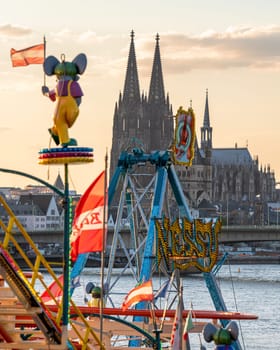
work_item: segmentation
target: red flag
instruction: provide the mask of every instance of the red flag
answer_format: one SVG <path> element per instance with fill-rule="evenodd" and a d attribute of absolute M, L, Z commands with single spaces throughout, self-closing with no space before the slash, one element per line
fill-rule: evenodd
<path fill-rule="evenodd" d="M 56 304 L 55 299 L 58 303 L 62 298 L 63 292 L 63 275 L 60 275 L 58 278 L 60 285 L 54 280 L 48 287 L 41 295 L 41 298 L 42 302 L 48 305 L 52 305 Z"/>
<path fill-rule="evenodd" d="M 88 188 L 80 199 L 76 207 L 72 228 L 72 233 L 70 238 L 71 246 L 71 257 L 72 261 L 76 261 L 77 257 L 80 253 L 98 252 L 103 251 L 104 246 L 103 237 L 103 230 L 106 225 L 104 227 L 104 209 L 107 210 L 107 200 L 105 197 L 104 189 L 105 185 L 105 171 L 102 171 L 101 173 Z M 106 199 L 106 205 L 104 204 Z"/>
<path fill-rule="evenodd" d="M 122 305 L 122 310 L 124 311 L 128 309 L 130 307 L 140 302 L 145 301 L 152 301 L 153 299 L 153 294 L 152 281 L 150 280 L 146 282 L 145 282 L 131 290 L 126 296 Z"/>
<path fill-rule="evenodd" d="M 43 44 L 39 44 L 20 50 L 16 50 L 12 48 L 10 51 L 10 53 L 12 64 L 13 67 L 24 66 L 26 66 L 30 64 L 42 64 L 44 61 L 44 49 L 45 45 Z"/>

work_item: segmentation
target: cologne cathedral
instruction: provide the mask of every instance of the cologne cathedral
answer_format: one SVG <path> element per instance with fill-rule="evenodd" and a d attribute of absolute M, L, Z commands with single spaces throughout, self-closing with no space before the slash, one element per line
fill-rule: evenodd
<path fill-rule="evenodd" d="M 200 214 L 210 216 L 226 210 L 231 212 L 233 219 L 238 212 L 239 223 L 251 223 L 249 212 L 256 211 L 256 207 L 264 207 L 265 203 L 276 201 L 276 185 L 275 176 L 269 165 L 264 167 L 260 166 L 257 158 L 253 159 L 247 147 L 213 148 L 213 132 L 210 122 L 208 91 L 206 91 L 205 107 L 203 119 L 203 124 L 200 129 L 200 145 L 198 139 L 198 134 L 196 129 L 195 154 L 191 167 L 176 166 L 176 170 L 181 182 L 182 186 L 190 207 L 196 209 Z M 134 39 L 134 32 L 132 31 L 123 93 L 120 94 L 114 110 L 112 145 L 110 161 L 110 175 L 111 177 L 117 165 L 120 152 L 135 147 L 142 147 L 146 154 L 156 150 L 166 150 L 171 148 L 174 135 L 174 119 L 172 107 L 168 96 L 165 92 L 162 66 L 160 53 L 159 34 L 156 35 L 154 55 L 148 94 L 144 93 L 140 94 L 136 55 Z"/>

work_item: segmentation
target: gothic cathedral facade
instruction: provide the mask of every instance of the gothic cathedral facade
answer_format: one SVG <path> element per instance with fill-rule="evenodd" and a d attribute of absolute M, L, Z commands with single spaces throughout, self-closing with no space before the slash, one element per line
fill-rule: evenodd
<path fill-rule="evenodd" d="M 246 202 L 248 207 L 253 206 L 257 198 L 261 198 L 262 202 L 276 201 L 276 184 L 274 172 L 270 170 L 270 166 L 259 167 L 258 159 L 252 159 L 247 147 L 243 148 L 234 147 L 230 148 L 214 148 L 212 141 L 212 128 L 210 122 L 208 91 L 206 91 L 206 96 L 203 125 L 200 129 L 200 147 L 196 138 L 195 144 L 195 156 L 191 167 L 176 166 L 177 173 L 180 179 L 186 197 L 191 208 L 202 209 L 218 208 L 213 204 L 237 203 L 237 207 Z M 166 150 L 171 148 L 174 135 L 174 120 L 172 106 L 169 100 L 169 95 L 165 93 L 164 83 L 160 52 L 159 37 L 157 33 L 149 90 L 148 94 L 140 93 L 134 38 L 134 32 L 132 31 L 123 93 L 120 94 L 114 110 L 112 145 L 110 160 L 110 178 L 116 168 L 121 151 L 140 146 L 146 154 L 156 150 Z"/>

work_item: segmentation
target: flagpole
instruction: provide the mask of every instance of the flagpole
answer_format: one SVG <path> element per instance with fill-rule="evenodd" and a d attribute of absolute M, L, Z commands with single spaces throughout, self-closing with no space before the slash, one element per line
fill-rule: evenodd
<path fill-rule="evenodd" d="M 69 259 L 70 249 L 69 245 L 70 243 L 69 235 L 70 229 L 69 230 L 70 221 L 69 208 L 70 210 L 69 201 L 69 193 L 68 170 L 68 164 L 65 164 L 64 167 L 64 188 L 65 186 L 64 193 L 64 255 L 63 276 L 64 274 L 63 283 L 63 298 L 62 327 L 62 331 L 64 336 L 63 338 L 65 342 L 68 337 L 68 332 L 69 310 L 69 281 L 70 263 Z"/>
<path fill-rule="evenodd" d="M 188 335 L 185 343 L 184 341 L 184 345 L 186 349 L 187 350 L 191 350 L 189 338 L 189 337 Z M 192 317 L 193 307 L 191 302 L 191 305 L 189 313 L 187 317 L 186 321 L 186 323 L 189 316 Z M 202 344 L 200 336 L 200 332 L 199 335 L 200 345 L 202 345 Z M 187 331 L 189 331 L 188 329 Z"/>
<path fill-rule="evenodd" d="M 161 348 L 161 342 L 160 335 L 162 332 L 162 330 L 160 329 L 158 329 L 156 321 L 155 313 L 154 304 L 152 301 L 150 304 L 151 309 L 151 313 L 153 324 L 154 330 L 153 328 L 153 333 L 155 333 L 156 339 L 156 350 L 160 350 Z"/>
<path fill-rule="evenodd" d="M 160 325 L 160 331 L 162 331 L 164 322 L 165 321 L 165 317 L 168 306 L 168 300 L 170 292 L 169 290 L 166 299 L 165 297 L 165 302 L 163 314 L 162 319 Z M 169 287 L 170 285 L 172 288 L 175 273 L 175 269 L 172 273 L 171 278 L 169 283 Z"/>
<path fill-rule="evenodd" d="M 182 338 L 183 332 L 182 328 L 183 316 L 183 307 L 182 280 L 179 276 L 179 273 L 177 269 L 174 270 L 176 271 L 177 297 L 178 301 L 173 323 L 171 335 L 170 340 L 170 342 L 172 350 L 177 350 L 182 349 Z"/>
<path fill-rule="evenodd" d="M 197 318 L 196 320 L 196 316 L 195 311 L 194 312 L 192 301 L 190 305 L 191 314 L 194 319 L 194 322 L 196 322 Z M 200 346 L 201 349 L 203 349 L 203 345 L 201 339 L 201 335 L 199 332 L 198 334 Z"/>
<path fill-rule="evenodd" d="M 43 38 L 44 48 L 44 61 L 45 63 L 46 53 L 46 41 L 45 34 Z M 44 84 L 42 85 L 46 86 L 46 75 L 44 71 L 44 77 L 43 82 Z"/>
<path fill-rule="evenodd" d="M 100 344 L 102 344 L 103 324 L 103 310 L 104 304 L 103 306 L 104 294 L 104 272 L 105 254 L 106 244 L 105 246 L 106 238 L 106 222 L 107 194 L 107 177 L 108 159 L 108 155 L 107 150 L 106 148 L 105 161 L 105 167 L 104 190 L 104 194 L 103 215 L 103 237 L 102 241 L 101 262 L 101 287 L 100 318 Z"/>
<path fill-rule="evenodd" d="M 180 312 L 180 317 L 181 323 L 183 319 L 182 317 L 184 305 L 183 304 L 183 285 L 182 278 L 180 278 L 179 281 L 179 294 Z M 178 348 L 182 349 L 182 338 L 183 334 L 182 323 L 181 326 L 179 328 L 179 343 L 180 347 Z"/>

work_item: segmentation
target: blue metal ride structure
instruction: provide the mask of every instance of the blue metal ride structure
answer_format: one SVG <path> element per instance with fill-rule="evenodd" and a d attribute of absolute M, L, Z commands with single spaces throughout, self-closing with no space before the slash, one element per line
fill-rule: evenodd
<path fill-rule="evenodd" d="M 155 220 L 162 219 L 168 209 L 166 205 L 167 197 L 171 195 L 168 191 L 170 187 L 177 206 L 177 215 L 181 218 L 185 218 L 192 223 L 193 219 L 184 194 L 172 160 L 170 151 L 156 151 L 148 154 L 139 148 L 135 148 L 130 152 L 122 152 L 119 158 L 117 167 L 111 179 L 108 191 L 108 196 L 109 214 L 112 207 L 114 197 L 119 190 L 120 196 L 118 202 L 112 243 L 108 267 L 106 284 L 108 296 L 113 289 L 121 275 L 127 268 L 131 269 L 133 275 L 137 283 L 147 281 L 152 278 L 153 270 L 155 259 L 154 249 L 156 238 Z M 215 278 L 215 273 L 207 272 L 203 274 L 214 305 L 217 311 L 227 311 L 227 309 L 220 290 Z M 123 269 L 119 276 L 113 281 L 112 279 L 114 263 L 116 256 L 116 252 L 118 245 L 122 248 L 127 258 L 127 264 Z M 124 211 L 126 216 L 126 230 L 130 231 L 134 254 L 131 255 L 128 251 L 121 233 L 124 229 L 123 220 Z M 147 181 L 147 185 L 139 191 L 137 180 L 133 182 L 133 178 L 137 178 L 137 176 L 147 176 L 149 175 L 153 178 L 149 181 Z M 145 196 L 150 202 L 150 207 L 148 211 L 146 207 L 144 208 L 141 202 Z M 138 303 L 136 309 L 143 309 L 147 307 L 147 303 Z M 139 172 L 140 167 L 145 170 L 148 166 L 150 171 L 141 175 Z M 134 340 L 129 343 L 131 347 L 139 346 L 139 342 Z M 234 345 L 236 350 L 241 350 L 240 344 L 237 340 Z M 143 233 L 143 238 L 139 244 L 137 244 L 138 235 Z M 144 319 L 138 316 L 133 319 L 136 321 L 140 321 Z M 224 326 L 230 321 L 224 319 L 221 324 Z M 137 175 L 135 169 L 139 169 Z M 150 170 L 154 167 L 153 171 Z"/>

